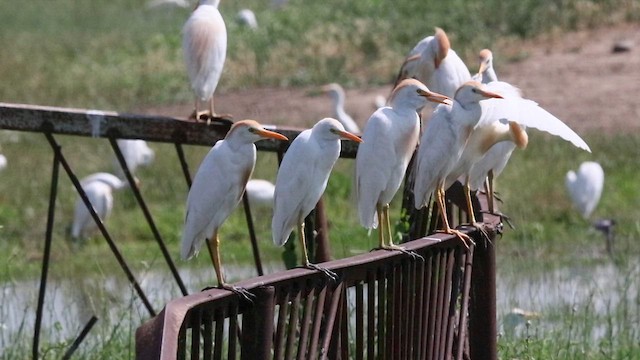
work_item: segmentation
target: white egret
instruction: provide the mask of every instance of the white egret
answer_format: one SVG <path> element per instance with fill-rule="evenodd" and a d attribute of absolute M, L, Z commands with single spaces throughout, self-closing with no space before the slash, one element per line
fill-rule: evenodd
<path fill-rule="evenodd" d="M 473 81 L 469 81 L 459 88 L 454 97 L 453 105 L 438 105 L 426 127 L 421 139 L 416 160 L 416 176 L 414 186 L 414 194 L 415 208 L 419 209 L 426 205 L 431 196 L 435 193 L 435 198 L 440 210 L 445 233 L 454 234 L 466 241 L 471 239 L 466 235 L 458 230 L 451 229 L 447 220 L 445 204 L 445 181 L 459 160 L 469 136 L 481 117 L 482 111 L 479 101 L 491 98 L 500 98 L 501 96 L 483 89 L 481 84 Z"/>
<path fill-rule="evenodd" d="M 453 97 L 457 89 L 463 84 L 471 79 L 471 75 L 465 64 L 451 47 L 450 42 L 445 32 L 440 28 L 436 28 L 434 36 L 429 36 L 418 42 L 408 55 L 399 72 L 396 84 L 403 79 L 410 78 L 414 78 L 419 80 L 431 90 L 449 97 Z"/>
<path fill-rule="evenodd" d="M 403 249 L 393 243 L 390 226 L 389 215 L 389 204 L 401 185 L 407 167 L 418 141 L 420 124 L 417 111 L 424 107 L 428 101 L 440 103 L 450 103 L 450 99 L 443 95 L 430 91 L 424 84 L 414 79 L 405 79 L 399 83 L 392 92 L 388 102 L 389 106 L 380 108 L 373 113 L 367 122 L 362 138 L 363 142 L 359 147 L 356 157 L 356 178 L 355 187 L 360 221 L 363 226 L 369 229 L 379 226 L 379 247 L 386 249 Z M 388 232 L 388 244 L 383 240 Z"/>
<path fill-rule="evenodd" d="M 195 175 L 187 198 L 184 230 L 182 236 L 181 253 L 182 259 L 187 259 L 197 254 L 203 242 L 207 241 L 214 268 L 216 272 L 219 287 L 231 290 L 244 296 L 248 295 L 242 290 L 229 285 L 225 282 L 222 270 L 219 248 L 220 242 L 218 235 L 219 228 L 237 206 L 240 201 L 245 190 L 245 186 L 253 171 L 256 159 L 256 149 L 254 143 L 259 140 L 267 138 L 279 140 L 288 140 L 285 136 L 264 129 L 260 124 L 253 120 L 243 120 L 235 123 L 231 128 L 224 139 L 217 142 L 205 157 Z"/>
<path fill-rule="evenodd" d="M 465 148 L 457 164 L 448 176 L 445 186 L 451 185 L 459 176 L 465 175 L 465 182 L 468 211 L 471 219 L 475 222 L 470 196 L 468 192 L 470 185 L 470 171 L 492 146 L 502 141 L 511 141 L 521 148 L 527 147 L 528 137 L 523 127 L 532 128 L 560 137 L 570 142 L 577 147 L 590 152 L 588 145 L 578 135 L 559 119 L 542 108 L 533 101 L 522 98 L 518 89 L 507 83 L 495 81 L 483 86 L 487 90 L 500 95 L 502 99 L 498 100 L 494 99 L 481 102 L 481 117 L 469 137 Z"/>
<path fill-rule="evenodd" d="M 80 184 L 97 214 L 103 222 L 107 220 L 111 213 L 113 205 L 113 191 L 121 189 L 129 185 L 127 182 L 122 180 L 116 176 L 108 173 L 100 172 L 86 177 L 80 180 Z M 75 205 L 73 221 L 71 227 L 71 236 L 75 241 L 83 238 L 90 232 L 98 228 L 82 199 L 78 196 Z"/>
<path fill-rule="evenodd" d="M 596 162 L 589 161 L 581 163 L 577 173 L 572 170 L 567 172 L 565 182 L 568 193 L 575 207 L 586 220 L 589 217 L 596 207 L 600 199 L 604 183 L 604 172 L 601 166 Z"/>
<path fill-rule="evenodd" d="M 5 169 L 7 166 L 7 159 L 5 155 L 1 154 L 0 155 L 0 171 Z"/>
<path fill-rule="evenodd" d="M 346 131 L 359 134 L 361 132 L 359 127 L 349 114 L 345 111 L 344 106 L 346 97 L 343 88 L 339 84 L 335 83 L 330 83 L 332 84 L 325 85 L 322 89 L 331 96 L 333 103 L 333 109 L 335 118 L 343 125 Z"/>
<path fill-rule="evenodd" d="M 469 171 L 469 186 L 471 190 L 476 190 L 484 185 L 488 200 L 489 213 L 495 214 L 494 199 L 494 179 L 502 172 L 509 160 L 512 153 L 516 147 L 516 143 L 512 141 L 501 141 L 492 146 L 486 154 L 477 162 L 472 167 Z M 478 73 L 473 77 L 478 81 L 486 84 L 499 80 L 493 66 L 493 53 L 488 49 L 482 49 L 479 54 L 479 68 Z M 520 125 L 520 129 L 516 128 L 511 128 L 515 131 L 520 131 L 524 132 L 520 134 L 512 133 L 513 137 L 520 140 L 520 147 L 523 148 L 527 145 L 528 138 L 524 127 Z"/>
<path fill-rule="evenodd" d="M 320 199 L 326 187 L 330 173 L 339 156 L 341 149 L 340 139 L 345 139 L 357 142 L 363 142 L 360 138 L 344 129 L 341 123 L 332 118 L 324 118 L 318 122 L 310 129 L 303 131 L 292 143 L 285 155 L 280 166 L 276 179 L 272 225 L 272 233 L 274 244 L 281 246 L 285 244 L 294 228 L 297 227 L 302 254 L 303 266 L 309 268 L 322 271 L 328 276 L 335 279 L 335 273 L 310 263 L 307 254 L 304 229 L 304 219 L 314 208 Z"/>
<path fill-rule="evenodd" d="M 257 29 L 258 25 L 256 17 L 253 11 L 249 9 L 242 9 L 237 12 L 236 18 L 239 24 L 247 27 L 253 30 Z"/>
<path fill-rule="evenodd" d="M 274 184 L 267 180 L 261 179 L 250 179 L 247 183 L 246 188 L 246 192 L 251 206 L 255 206 L 265 208 L 272 208 L 273 206 L 275 186 Z"/>
<path fill-rule="evenodd" d="M 131 173 L 134 174 L 139 166 L 148 166 L 154 161 L 155 153 L 148 145 L 146 141 L 137 139 L 132 140 L 126 139 L 118 139 L 117 142 L 119 148 Z M 122 169 L 117 159 L 114 159 L 115 168 L 117 169 L 118 175 L 122 178 L 124 178 Z"/>
<path fill-rule="evenodd" d="M 204 102 L 209 101 L 209 118 L 217 116 L 214 110 L 214 102 L 213 95 L 221 76 L 226 56 L 227 44 L 227 35 L 225 23 L 218 9 L 219 0 L 200 0 L 196 8 L 186 22 L 183 28 L 183 37 L 182 44 L 184 57 L 191 86 L 196 95 L 195 104 L 194 118 L 199 119 L 201 115 L 198 110 L 200 101 Z"/>

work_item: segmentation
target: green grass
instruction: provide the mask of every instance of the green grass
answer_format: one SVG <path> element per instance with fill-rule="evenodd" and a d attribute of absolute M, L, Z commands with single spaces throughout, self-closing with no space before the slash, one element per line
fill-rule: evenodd
<path fill-rule="evenodd" d="M 351 87 L 390 82 L 408 50 L 421 38 L 432 33 L 434 25 L 442 27 L 449 33 L 455 48 L 470 64 L 478 49 L 515 38 L 523 38 L 626 21 L 640 21 L 639 2 L 624 0 L 592 1 L 448 1 L 292 1 L 282 10 L 271 9 L 268 1 L 251 0 L 244 2 L 222 1 L 221 11 L 229 29 L 228 58 L 220 86 L 222 91 L 259 86 L 302 86 L 336 81 Z M 180 31 L 190 9 L 163 11 L 146 9 L 144 1 L 79 2 L 67 0 L 16 2 L 0 0 L 0 101 L 125 111 L 151 105 L 192 101 L 182 61 Z M 498 241 L 499 270 L 517 272 L 546 271 L 567 266 L 587 266 L 608 263 L 601 237 L 572 209 L 564 188 L 564 174 L 584 160 L 600 161 L 606 173 L 605 188 L 594 218 L 616 218 L 616 263 L 623 267 L 636 260 L 627 255 L 639 253 L 640 199 L 636 184 L 640 139 L 637 134 L 584 134 L 594 153 L 584 153 L 559 140 L 533 133 L 527 151 L 517 151 L 496 185 L 505 203 L 500 207 L 517 225 Z M 53 153 L 42 135 L 8 132 L 0 133 L 3 154 L 9 159 L 9 167 L 0 174 L 0 282 L 6 283 L 35 278 L 39 275 L 46 222 Z M 639 350 L 633 320 L 638 318 L 638 304 L 626 303 L 596 318 L 584 304 L 574 312 L 562 307 L 547 315 L 556 327 L 553 332 L 533 328 L 527 337 L 500 341 L 501 358 L 563 358 L 568 352 L 579 358 L 632 358 Z M 187 191 L 172 144 L 152 144 L 157 156 L 153 166 L 138 171 L 144 197 L 173 258 L 177 259 Z M 66 233 L 76 195 L 64 172 L 60 174 L 53 241 L 51 279 L 64 279 L 86 274 L 99 280 L 108 275 L 122 275 L 105 242 L 97 235 L 78 250 L 69 244 Z M 369 250 L 376 242 L 375 231 L 370 238 L 357 222 L 351 195 L 352 162 L 340 159 L 331 178 L 326 194 L 333 257 L 339 258 Z M 163 267 L 164 261 L 131 192 L 124 190 L 116 194 L 115 207 L 106 227 L 136 273 Z M 110 146 L 105 140 L 59 136 L 65 155 L 79 176 L 113 168 Z M 224 264 L 251 264 L 244 215 L 239 209 L 221 229 Z M 132 331 L 115 334 L 102 334 L 100 343 L 86 352 L 108 352 L 115 359 L 130 356 Z M 256 221 L 263 260 L 281 262 L 282 251 L 270 241 L 270 212 L 258 211 Z M 610 330 L 599 344 L 587 344 L 573 324 L 580 323 L 585 332 L 597 321 L 604 321 Z M 232 21 L 239 7 L 251 7 L 258 17 L 259 29 L 251 32 Z M 275 179 L 275 154 L 259 154 L 255 177 Z M 4 354 L 6 358 L 20 358 L 29 352 L 29 333 Z M 187 158 L 193 173 L 209 148 L 205 147 L 186 147 Z M 57 358 L 67 341 L 44 342 L 42 352 Z M 189 264 L 178 260 L 180 267 L 209 268 L 206 251 Z M 399 200 L 391 204 L 397 220 Z"/>

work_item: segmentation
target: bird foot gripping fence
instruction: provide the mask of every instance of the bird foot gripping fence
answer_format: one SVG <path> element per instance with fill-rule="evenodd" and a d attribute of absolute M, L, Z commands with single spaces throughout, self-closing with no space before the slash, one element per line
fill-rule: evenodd
<path fill-rule="evenodd" d="M 171 118 L 0 103 L 0 129 L 36 132 L 44 134 L 54 154 L 50 200 L 33 345 L 33 357 L 38 358 L 38 342 L 46 289 L 59 170 L 61 164 L 86 205 L 122 269 L 152 318 L 138 328 L 136 335 L 136 358 L 141 359 L 222 359 L 315 359 L 319 358 L 342 359 L 496 359 L 495 264 L 494 241 L 501 225 L 499 217 L 484 214 L 484 230 L 464 226 L 461 230 L 475 240 L 475 245 L 468 246 L 456 236 L 443 234 L 428 235 L 438 226 L 437 213 L 421 214 L 404 205 L 410 220 L 410 230 L 403 245 L 409 252 L 378 250 L 348 258 L 325 262 L 321 264 L 338 275 L 338 281 L 332 281 L 320 272 L 303 269 L 294 269 L 242 281 L 234 285 L 246 288 L 255 297 L 249 302 L 226 290 L 211 289 L 170 301 L 157 315 L 118 248 L 92 207 L 54 134 L 60 134 L 108 138 L 157 244 L 183 295 L 187 292 L 161 236 L 115 141 L 119 138 L 138 139 L 174 144 L 188 186 L 191 178 L 181 145 L 211 145 L 224 137 L 229 128 L 229 123 L 194 123 Z M 450 223 L 459 225 L 465 221 L 462 187 L 452 187 L 447 193 L 449 211 Z M 321 201 L 315 213 L 318 254 L 327 249 L 327 228 Z M 249 204 L 244 202 L 258 274 L 262 274 L 259 254 L 256 247 Z M 257 145 L 258 150 L 277 152 L 281 157 L 288 144 L 262 140 Z M 88 333 L 97 319 L 92 318 L 65 356 L 70 355 Z M 354 158 L 358 146 L 345 142 L 340 156 Z M 277 131 L 292 139 L 299 133 L 298 129 L 278 127 Z M 476 210 L 486 209 L 484 196 L 474 197 Z M 410 193 L 405 189 L 404 204 L 410 204 Z M 317 259 L 328 259 L 328 254 L 317 255 Z"/>

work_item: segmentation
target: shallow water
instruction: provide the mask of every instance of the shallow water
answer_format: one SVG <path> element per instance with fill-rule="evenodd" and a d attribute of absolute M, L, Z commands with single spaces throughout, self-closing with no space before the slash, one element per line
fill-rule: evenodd
<path fill-rule="evenodd" d="M 550 314 L 560 314 L 587 308 L 599 315 L 605 316 L 619 305 L 620 301 L 634 302 L 639 293 L 640 266 L 637 261 L 634 266 L 621 270 L 612 264 L 608 264 L 586 267 L 569 267 L 546 271 L 517 273 L 499 269 L 497 276 L 497 302 L 500 331 L 506 335 L 521 336 L 524 330 L 525 319 L 509 314 L 512 308 L 520 308 L 540 314 L 540 319 L 531 320 L 538 329 L 551 329 L 557 325 Z M 50 281 L 47 288 L 41 338 L 41 344 L 47 342 L 72 341 L 92 315 L 96 315 L 100 320 L 88 335 L 87 344 L 112 336 L 113 327 L 118 326 L 120 330 L 134 333 L 137 326 L 148 318 L 148 312 L 122 273 L 100 277 Z M 0 313 L 0 353 L 19 339 L 30 347 L 33 335 L 39 280 L 8 283 L 2 285 Z M 169 271 L 155 270 L 137 274 L 140 284 L 158 313 L 167 301 L 180 296 L 179 290 Z M 182 269 L 178 270 L 190 292 L 195 292 L 209 284 L 214 277 L 213 269 Z M 256 273 L 253 267 L 228 267 L 226 273 L 234 275 L 237 279 L 254 277 Z M 595 326 L 591 331 L 591 337 L 595 339 L 604 336 L 605 327 Z M 266 264 L 265 273 L 271 273 L 282 269 L 282 264 Z"/>

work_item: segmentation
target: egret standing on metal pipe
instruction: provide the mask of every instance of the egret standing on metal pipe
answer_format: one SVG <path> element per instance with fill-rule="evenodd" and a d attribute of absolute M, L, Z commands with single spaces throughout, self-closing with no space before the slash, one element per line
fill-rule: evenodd
<path fill-rule="evenodd" d="M 220 257 L 218 231 L 222 224 L 237 206 L 242 198 L 247 182 L 251 176 L 255 165 L 256 157 L 256 151 L 255 142 L 262 139 L 288 140 L 285 136 L 265 129 L 254 120 L 243 120 L 235 123 L 228 132 L 224 140 L 218 141 L 204 158 L 195 176 L 187 198 L 185 223 L 182 238 L 181 255 L 184 260 L 196 255 L 203 242 L 207 241 L 218 281 L 219 287 L 234 291 L 242 296 L 249 297 L 245 290 L 227 284 L 224 279 Z"/>

